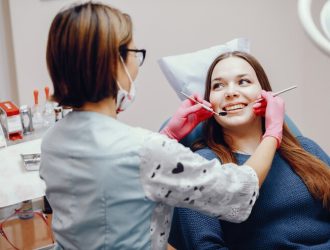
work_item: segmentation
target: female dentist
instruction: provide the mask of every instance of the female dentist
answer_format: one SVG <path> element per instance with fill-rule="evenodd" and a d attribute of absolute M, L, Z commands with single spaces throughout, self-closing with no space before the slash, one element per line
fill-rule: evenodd
<path fill-rule="evenodd" d="M 247 219 L 258 195 L 258 190 L 269 170 L 277 145 L 281 138 L 284 113 L 284 105 L 281 99 L 267 95 L 266 123 L 266 132 L 257 150 L 241 168 L 234 163 L 222 164 L 217 160 L 209 161 L 194 153 L 177 142 L 201 121 L 213 115 L 189 100 L 185 101 L 162 132 L 163 135 L 124 124 L 116 119 L 117 113 L 123 111 L 133 101 L 135 93 L 134 82 L 145 55 L 145 50 L 140 50 L 135 47 L 132 34 L 132 24 L 130 16 L 110 6 L 90 2 L 65 8 L 55 16 L 50 28 L 47 49 L 47 63 L 54 89 L 53 98 L 61 105 L 71 106 L 74 110 L 47 132 L 43 139 L 41 151 L 42 155 L 40 174 L 46 184 L 46 195 L 53 210 L 52 226 L 56 240 L 56 249 L 165 249 L 170 228 L 173 206 L 190 208 L 212 216 L 233 222 L 240 222 Z"/>

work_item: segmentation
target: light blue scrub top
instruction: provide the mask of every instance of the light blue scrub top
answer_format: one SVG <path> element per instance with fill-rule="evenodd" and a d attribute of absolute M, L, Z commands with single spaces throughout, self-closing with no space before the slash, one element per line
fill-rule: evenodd
<path fill-rule="evenodd" d="M 194 153 L 189 149 L 163 135 L 127 125 L 113 118 L 93 112 L 78 112 L 74 111 L 58 122 L 45 135 L 42 142 L 40 175 L 46 183 L 46 195 L 53 210 L 52 226 L 56 240 L 56 249 L 126 249 L 166 249 L 172 215 L 172 206 L 187 207 L 231 222 L 241 222 L 247 218 L 258 195 L 258 179 L 254 170 L 248 166 L 237 167 L 234 163 L 221 165 L 217 159 L 209 161 Z"/>

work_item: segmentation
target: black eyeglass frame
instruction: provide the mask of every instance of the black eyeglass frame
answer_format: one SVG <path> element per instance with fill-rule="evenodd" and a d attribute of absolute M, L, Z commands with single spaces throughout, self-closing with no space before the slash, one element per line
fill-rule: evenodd
<path fill-rule="evenodd" d="M 119 51 L 121 55 L 125 58 L 126 58 L 127 54 L 127 52 L 129 52 L 142 53 L 142 60 L 143 61 L 139 62 L 139 66 L 142 66 L 144 62 L 146 55 L 146 49 L 134 49 L 124 48 L 120 48 Z"/>

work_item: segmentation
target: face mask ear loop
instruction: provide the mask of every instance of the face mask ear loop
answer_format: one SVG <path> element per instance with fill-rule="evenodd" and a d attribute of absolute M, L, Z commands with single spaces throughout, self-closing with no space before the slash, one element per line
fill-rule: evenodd
<path fill-rule="evenodd" d="M 133 81 L 129 72 L 126 66 L 122 57 L 120 55 L 120 59 L 124 68 L 126 74 L 129 79 L 131 86 L 130 84 L 130 89 L 132 87 L 133 83 Z"/>
<path fill-rule="evenodd" d="M 116 80 L 117 86 L 118 84 L 119 89 L 120 89 L 124 90 L 123 89 L 121 85 L 118 80 Z"/>

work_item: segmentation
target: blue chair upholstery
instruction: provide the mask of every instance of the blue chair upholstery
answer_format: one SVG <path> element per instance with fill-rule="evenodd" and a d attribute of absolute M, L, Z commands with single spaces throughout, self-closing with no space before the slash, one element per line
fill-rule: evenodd
<path fill-rule="evenodd" d="M 193 144 L 192 143 L 196 141 L 197 139 L 202 137 L 202 124 L 199 124 L 195 129 L 190 132 L 187 136 L 180 141 L 180 143 L 187 147 L 189 147 Z M 285 121 L 288 126 L 293 134 L 296 136 L 301 136 L 302 134 L 298 128 L 292 120 L 286 114 L 285 119 Z M 161 126 L 160 130 L 166 125 L 170 118 L 169 119 L 165 121 L 163 125 Z"/>

